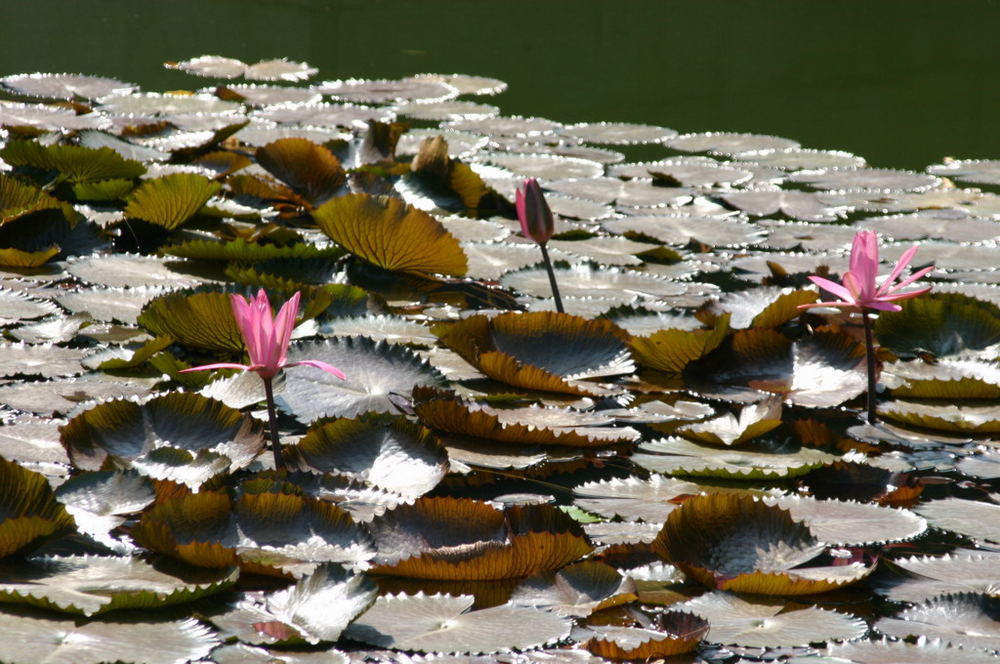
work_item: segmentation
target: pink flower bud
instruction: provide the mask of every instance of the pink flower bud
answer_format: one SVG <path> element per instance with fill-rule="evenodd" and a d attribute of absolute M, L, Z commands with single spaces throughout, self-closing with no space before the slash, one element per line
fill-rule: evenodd
<path fill-rule="evenodd" d="M 516 190 L 516 208 L 523 236 L 543 246 L 552 237 L 554 230 L 554 221 L 552 213 L 545 199 L 540 186 L 535 178 L 524 179 L 523 188 Z"/>

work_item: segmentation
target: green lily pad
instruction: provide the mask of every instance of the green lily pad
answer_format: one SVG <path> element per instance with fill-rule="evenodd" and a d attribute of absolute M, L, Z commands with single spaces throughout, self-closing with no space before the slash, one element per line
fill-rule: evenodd
<path fill-rule="evenodd" d="M 76 145 L 54 145 L 44 146 L 34 141 L 12 141 L 0 150 L 0 157 L 13 166 L 29 167 L 51 171 L 59 171 L 63 177 L 72 182 L 81 182 L 119 178 L 135 178 L 145 173 L 146 167 L 139 162 L 124 159 L 115 151 L 106 147 L 94 149 Z"/>
<path fill-rule="evenodd" d="M 898 353 L 928 351 L 939 357 L 954 355 L 966 355 L 987 349 L 1000 341 L 1000 308 L 995 304 L 956 293 L 931 293 L 901 302 L 902 310 L 898 312 L 883 312 L 875 323 L 875 332 L 880 344 Z"/>
<path fill-rule="evenodd" d="M 655 472 L 671 475 L 757 479 L 796 476 L 836 460 L 836 456 L 810 448 L 765 450 L 722 448 L 698 444 L 679 438 L 668 438 L 640 445 L 640 452 L 633 456 L 633 462 Z"/>
<path fill-rule="evenodd" d="M 132 193 L 130 200 L 125 209 L 126 216 L 145 220 L 169 230 L 174 230 L 201 209 L 209 199 L 219 191 L 221 185 L 200 175 L 185 173 L 178 173 L 146 181 Z"/>
<path fill-rule="evenodd" d="M 13 462 L 0 458 L 0 554 L 0 558 L 31 550 L 46 540 L 65 534 L 73 530 L 74 521 L 63 505 L 58 502 L 45 477 L 39 473 L 28 470 Z"/>
<path fill-rule="evenodd" d="M 220 292 L 205 292 L 189 294 L 178 292 L 163 295 L 152 300 L 144 306 L 136 322 L 157 335 L 171 337 L 183 345 L 204 350 L 230 352 L 244 350 L 244 340 L 233 317 L 229 294 Z"/>

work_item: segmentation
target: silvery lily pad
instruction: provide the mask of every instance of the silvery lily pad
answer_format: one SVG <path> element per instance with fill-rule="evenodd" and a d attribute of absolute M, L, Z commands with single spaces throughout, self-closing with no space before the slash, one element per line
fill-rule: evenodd
<path fill-rule="evenodd" d="M 604 170 L 603 165 L 593 161 L 550 155 L 538 155 L 503 153 L 492 153 L 478 157 L 488 162 L 505 168 L 523 177 L 533 177 L 545 180 L 552 180 L 566 178 L 595 177 L 603 174 Z"/>
<path fill-rule="evenodd" d="M 0 100 L 0 126 L 25 126 L 52 131 L 80 130 L 89 129 L 104 129 L 110 126 L 108 119 L 96 113 L 78 115 L 70 109 L 59 107 L 11 102 Z"/>
<path fill-rule="evenodd" d="M 88 283 L 117 288 L 144 286 L 153 287 L 159 286 L 174 289 L 190 287 L 204 283 L 200 279 L 171 270 L 163 259 L 152 257 L 129 254 L 116 254 L 114 255 L 91 256 L 68 260 L 66 264 L 67 271 L 74 276 Z"/>
<path fill-rule="evenodd" d="M 111 113 L 151 116 L 174 114 L 237 112 L 242 110 L 242 106 L 234 102 L 225 101 L 211 95 L 199 94 L 194 95 L 145 92 L 146 93 L 116 94 L 108 95 L 97 100 L 101 110 Z"/>
<path fill-rule="evenodd" d="M 655 187 L 649 179 L 633 179 L 624 181 L 613 177 L 596 177 L 558 180 L 546 184 L 547 190 L 581 198 L 585 198 L 603 203 L 613 203 L 621 207 L 657 207 L 681 205 L 691 200 L 692 196 L 691 190 L 675 187 Z"/>
<path fill-rule="evenodd" d="M 279 105 L 255 111 L 251 115 L 251 119 L 261 119 L 286 124 L 294 124 L 324 127 L 343 127 L 350 128 L 374 120 L 382 122 L 390 122 L 395 120 L 395 114 L 389 110 L 359 105 L 345 104 L 314 103 L 314 104 Z"/>
<path fill-rule="evenodd" d="M 627 123 L 597 122 L 599 123 L 581 123 L 567 126 L 561 129 L 559 133 L 590 143 L 613 145 L 624 145 L 662 142 L 666 139 L 677 135 L 676 131 L 664 127 Z"/>
<path fill-rule="evenodd" d="M 664 474 L 714 477 L 751 478 L 784 477 L 804 474 L 812 469 L 834 461 L 837 457 L 820 451 L 807 448 L 785 452 L 754 451 L 744 448 L 723 448 L 698 444 L 680 438 L 672 437 L 640 445 L 641 452 L 633 455 L 633 462 L 652 471 Z"/>
<path fill-rule="evenodd" d="M 319 92 L 343 101 L 365 103 L 389 103 L 403 101 L 416 101 L 439 102 L 456 97 L 459 93 L 458 89 L 446 83 L 429 79 L 405 78 L 397 80 L 373 80 L 353 79 L 323 82 L 314 88 Z"/>
<path fill-rule="evenodd" d="M 680 214 L 664 214 L 652 216 L 635 216 L 603 221 L 601 226 L 609 232 L 621 234 L 634 233 L 650 237 L 669 244 L 684 245 L 694 240 L 714 247 L 736 247 L 758 242 L 766 235 L 759 227 L 734 218 L 699 216 L 691 216 Z"/>
<path fill-rule="evenodd" d="M 78 74 L 53 74 L 37 73 L 11 75 L 0 79 L 0 84 L 19 94 L 32 97 L 72 100 L 76 98 L 93 99 L 122 91 L 129 91 L 136 89 L 134 85 L 116 79 Z"/>
<path fill-rule="evenodd" d="M 206 55 L 179 62 L 166 63 L 165 68 L 176 69 L 195 75 L 216 78 L 235 78 L 243 75 L 246 65 L 238 59 L 219 56 Z"/>
<path fill-rule="evenodd" d="M 918 603 L 935 597 L 963 593 L 995 595 L 997 586 L 1000 581 L 1000 554 L 995 552 L 967 550 L 941 556 L 908 557 L 893 561 L 893 565 L 905 571 L 907 575 L 901 579 L 882 583 L 875 589 L 893 601 Z"/>
<path fill-rule="evenodd" d="M 562 126 L 560 123 L 540 118 L 527 118 L 516 116 L 503 116 L 491 118 L 454 120 L 442 124 L 442 128 L 478 133 L 493 136 L 511 136 L 532 137 L 552 134 Z"/>
<path fill-rule="evenodd" d="M 21 376 L 40 376 L 44 378 L 64 377 L 82 374 L 84 369 L 80 362 L 90 353 L 85 349 L 59 347 L 51 344 L 33 345 L 22 343 L 0 343 L 0 377 Z"/>
<path fill-rule="evenodd" d="M 987 650 L 996 651 L 1000 645 L 1000 599 L 983 595 L 963 594 L 936 598 L 917 606 L 906 609 L 896 617 L 879 619 L 875 628 L 886 635 L 901 638 L 912 636 L 930 639 L 938 639 L 945 644 L 971 650 Z"/>
<path fill-rule="evenodd" d="M 629 164 L 617 164 L 609 167 L 609 175 L 621 177 L 636 177 L 645 178 L 651 176 L 655 179 L 668 179 L 673 183 L 682 186 L 701 187 L 717 185 L 734 185 L 744 183 L 752 178 L 752 173 L 747 170 L 726 166 L 712 160 L 692 160 L 684 158 L 654 162 Z"/>
<path fill-rule="evenodd" d="M 560 293 L 566 296 L 600 296 L 619 300 L 624 304 L 635 296 L 652 298 L 683 294 L 686 290 L 685 285 L 636 272 L 610 268 L 598 270 L 585 265 L 578 265 L 567 269 L 556 269 L 556 277 Z M 530 269 L 508 273 L 501 278 L 501 283 L 505 286 L 538 297 L 546 297 L 551 295 L 551 290 L 546 269 Z"/>
<path fill-rule="evenodd" d="M 867 165 L 865 159 L 847 152 L 835 150 L 820 150 L 800 148 L 786 148 L 749 151 L 734 155 L 734 160 L 751 162 L 762 165 L 791 170 L 862 167 Z"/>
<path fill-rule="evenodd" d="M 460 95 L 497 95 L 507 89 L 507 82 L 494 78 L 461 74 L 442 74 L 428 73 L 415 75 L 413 79 L 423 79 L 445 83 L 458 89 Z"/>
<path fill-rule="evenodd" d="M 926 503 L 917 508 L 917 512 L 928 520 L 932 526 L 959 533 L 980 541 L 1000 542 L 1000 505 L 990 502 L 975 501 L 959 498 L 947 498 Z"/>
<path fill-rule="evenodd" d="M 500 114 L 500 109 L 496 106 L 468 101 L 450 100 L 451 101 L 427 102 L 412 102 L 395 105 L 394 110 L 398 115 L 419 120 L 430 121 L 469 119 L 480 119 L 494 117 Z"/>
<path fill-rule="evenodd" d="M 805 221 L 824 222 L 835 221 L 846 216 L 850 211 L 850 207 L 830 205 L 823 202 L 816 193 L 776 190 L 730 192 L 721 195 L 722 200 L 736 208 L 744 211 L 753 216 L 769 216 L 780 212 L 792 218 Z"/>
<path fill-rule="evenodd" d="M 882 235 L 894 240 L 923 240 L 932 238 L 960 242 L 982 242 L 1000 238 L 1000 222 L 971 215 L 963 209 L 943 209 L 941 210 L 924 210 L 909 214 L 865 218 L 854 223 L 855 228 L 876 230 Z"/>
<path fill-rule="evenodd" d="M 800 172 L 789 175 L 789 182 L 802 183 L 817 189 L 864 189 L 916 191 L 924 191 L 940 185 L 941 180 L 935 176 L 900 170 L 864 168 L 836 168 Z"/>
<path fill-rule="evenodd" d="M 230 84 L 220 90 L 235 94 L 243 98 L 244 102 L 251 106 L 269 106 L 279 104 L 300 104 L 317 103 L 322 100 L 322 95 L 311 88 L 301 88 L 286 86 L 251 84 Z"/>
<path fill-rule="evenodd" d="M 782 149 L 799 148 L 799 143 L 793 140 L 773 136 L 719 132 L 707 132 L 703 133 L 685 134 L 668 139 L 665 143 L 671 148 L 688 152 L 700 152 L 713 151 L 718 153 L 735 155 L 744 152 L 771 149 Z"/>
<path fill-rule="evenodd" d="M 951 160 L 943 164 L 928 166 L 927 171 L 932 174 L 971 183 L 993 185 L 1000 184 L 1000 160 L 992 160 L 972 159 L 970 160 Z"/>

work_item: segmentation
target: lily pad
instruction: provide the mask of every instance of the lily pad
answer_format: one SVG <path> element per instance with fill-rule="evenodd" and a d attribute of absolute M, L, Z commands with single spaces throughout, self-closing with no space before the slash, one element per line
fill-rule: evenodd
<path fill-rule="evenodd" d="M 448 457 L 443 447 L 427 430 L 400 417 L 368 414 L 352 420 L 342 419 L 315 425 L 293 446 L 284 448 L 291 465 L 316 472 L 346 475 L 408 498 L 415 498 L 433 489 L 448 471 Z"/>
<path fill-rule="evenodd" d="M 879 619 L 875 627 L 882 633 L 900 638 L 915 636 L 930 639 L 939 639 L 943 643 L 955 647 L 973 650 L 985 650 L 996 651 L 1000 646 L 1000 599 L 976 594 L 961 594 L 935 598 L 917 606 L 906 609 L 896 617 Z"/>
<path fill-rule="evenodd" d="M 771 136 L 742 133 L 714 132 L 684 134 L 666 140 L 667 147 L 688 152 L 699 152 L 712 151 L 724 154 L 731 154 L 735 155 L 744 152 L 768 149 L 791 149 L 800 147 L 797 142 L 790 139 Z"/>
<path fill-rule="evenodd" d="M 562 639 L 569 634 L 570 622 L 554 614 L 521 607 L 503 606 L 471 611 L 474 599 L 471 595 L 408 595 L 402 594 L 379 597 L 373 607 L 354 622 L 345 632 L 349 638 L 381 647 L 422 652 L 446 652 L 487 653 L 514 648 L 529 649 Z"/>
<path fill-rule="evenodd" d="M 925 517 L 932 526 L 962 534 L 977 540 L 1000 542 L 1000 504 L 958 498 L 946 498 L 922 504 L 916 510 L 921 516 Z"/>
<path fill-rule="evenodd" d="M 0 457 L 0 544 L 0 558 L 31 550 L 46 540 L 58 537 L 73 530 L 74 519 L 56 499 L 45 477 L 39 473 L 28 470 L 15 463 Z"/>
<path fill-rule="evenodd" d="M 0 82 L 3 86 L 19 94 L 31 97 L 72 100 L 78 98 L 93 99 L 121 91 L 132 91 L 135 85 L 111 78 L 79 74 L 60 74 L 36 73 L 34 74 L 17 74 L 3 77 Z"/>
<path fill-rule="evenodd" d="M 657 616 L 656 623 L 649 628 L 618 627 L 611 625 L 589 627 L 594 635 L 586 644 L 587 649 L 596 654 L 613 659 L 644 660 L 673 656 L 693 651 L 709 632 L 709 623 L 705 619 L 690 613 L 679 611 L 669 611 Z"/>
<path fill-rule="evenodd" d="M 957 293 L 930 293 L 923 296 L 904 301 L 902 312 L 887 312 L 876 321 L 875 332 L 881 344 L 897 352 L 914 352 L 929 351 L 940 357 L 984 350 L 1000 342 L 1000 306 Z"/>
<path fill-rule="evenodd" d="M 366 412 L 395 412 L 395 407 L 389 397 L 391 393 L 408 394 L 415 385 L 444 386 L 444 377 L 410 350 L 398 345 L 391 345 L 361 337 L 299 343 L 291 347 L 287 359 L 291 362 L 310 359 L 324 361 L 340 368 L 348 377 L 345 381 L 308 367 L 294 367 L 286 370 L 286 386 L 277 398 L 278 406 L 305 422 L 329 416 L 352 418 Z"/>
<path fill-rule="evenodd" d="M 879 584 L 876 588 L 879 593 L 886 595 L 891 601 L 918 603 L 936 597 L 963 593 L 995 595 L 1000 583 L 1000 566 L 1000 554 L 984 551 L 960 551 L 955 553 L 934 557 L 929 556 L 901 558 L 892 561 L 892 565 L 902 569 L 907 574 L 904 578 Z"/>
<path fill-rule="evenodd" d="M 259 165 L 276 177 L 290 186 L 312 205 L 320 205 L 340 193 L 346 182 L 346 175 L 339 160 L 328 149 L 305 138 L 283 138 L 258 148 L 255 155 Z"/>
<path fill-rule="evenodd" d="M 749 600 L 730 593 L 713 592 L 683 603 L 672 605 L 673 609 L 692 612 L 708 620 L 711 627 L 705 639 L 710 642 L 753 647 L 768 647 L 773 648 L 804 645 L 837 639 L 854 639 L 863 636 L 868 629 L 863 620 L 843 613 L 811 607 L 786 610 L 784 603 L 757 599 Z M 891 660 L 878 660 L 884 663 Z"/>
<path fill-rule="evenodd" d="M 151 564 L 137 557 L 57 556 L 30 559 L 24 562 L 0 564 L 4 579 L 0 586 L 0 600 L 6 603 L 24 603 L 64 612 L 89 616 L 119 609 L 155 608 L 188 602 L 223 591 L 234 584 L 238 576 L 236 568 L 209 570 L 166 564 Z"/>
<path fill-rule="evenodd" d="M 126 216 L 146 220 L 169 231 L 175 229 L 189 219 L 205 205 L 211 197 L 219 191 L 220 185 L 200 175 L 185 173 L 179 173 L 158 178 L 147 180 L 131 194 L 130 200 L 125 209 Z"/>

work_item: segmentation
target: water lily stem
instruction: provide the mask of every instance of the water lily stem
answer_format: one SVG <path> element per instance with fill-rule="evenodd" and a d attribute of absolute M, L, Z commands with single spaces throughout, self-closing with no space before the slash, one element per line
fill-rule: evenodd
<path fill-rule="evenodd" d="M 261 377 L 264 383 L 268 414 L 269 426 L 269 431 L 271 439 L 274 458 L 275 468 L 280 469 L 284 468 L 277 418 L 277 414 L 274 399 L 272 382 L 272 378 L 267 378 Z"/>
<path fill-rule="evenodd" d="M 557 312 L 561 313 L 565 313 L 557 285 L 553 267 L 547 251 L 546 245 L 543 243 L 538 245 L 541 250 L 544 262 L 547 272 Z"/>
<path fill-rule="evenodd" d="M 877 423 L 876 408 L 876 360 L 871 319 L 867 310 L 863 308 L 861 312 L 864 327 L 866 348 L 868 388 L 867 393 L 867 417 L 868 423 L 873 425 Z"/>

